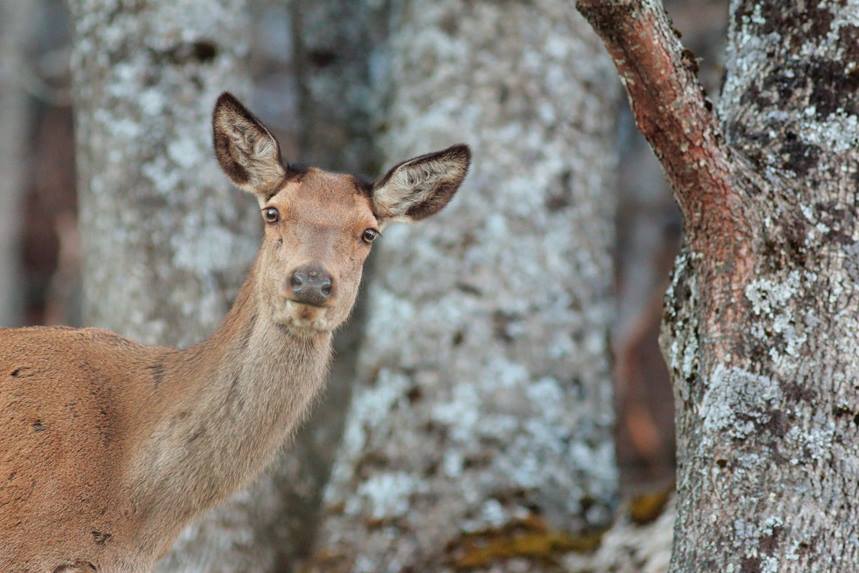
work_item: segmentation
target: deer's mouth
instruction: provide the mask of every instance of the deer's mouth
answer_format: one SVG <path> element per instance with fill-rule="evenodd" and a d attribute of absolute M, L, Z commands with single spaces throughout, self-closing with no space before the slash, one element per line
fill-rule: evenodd
<path fill-rule="evenodd" d="M 318 309 L 323 309 L 328 305 L 322 304 L 316 304 L 311 302 L 294 300 L 296 299 L 287 298 L 287 303 L 292 305 L 297 308 Z"/>
<path fill-rule="evenodd" d="M 277 314 L 276 318 L 277 322 L 295 331 L 304 331 L 309 333 L 316 332 L 329 332 L 333 330 L 328 314 L 328 307 L 299 302 L 287 298 L 284 305 Z"/>

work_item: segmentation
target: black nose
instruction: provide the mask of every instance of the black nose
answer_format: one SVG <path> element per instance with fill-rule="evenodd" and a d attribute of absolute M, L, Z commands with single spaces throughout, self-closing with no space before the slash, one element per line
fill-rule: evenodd
<path fill-rule="evenodd" d="M 294 270 L 289 280 L 289 290 L 291 294 L 291 300 L 301 303 L 320 306 L 324 304 L 331 295 L 333 290 L 333 280 L 330 274 L 319 265 L 304 265 Z"/>

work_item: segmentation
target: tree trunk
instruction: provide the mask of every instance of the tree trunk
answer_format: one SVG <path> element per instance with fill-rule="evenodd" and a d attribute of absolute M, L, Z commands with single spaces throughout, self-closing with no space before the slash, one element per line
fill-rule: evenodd
<path fill-rule="evenodd" d="M 579 1 L 579 6 L 603 37 L 627 86 L 640 126 L 667 170 L 686 221 L 686 246 L 678 261 L 666 301 L 663 348 L 673 373 L 678 414 L 679 500 L 671 571 L 796 572 L 851 571 L 859 561 L 857 481 L 859 451 L 855 446 L 859 424 L 859 345 L 859 232 L 856 225 L 859 173 L 859 4 L 853 0 L 816 2 L 811 6 L 766 0 L 733 0 L 726 81 L 720 104 L 721 130 L 701 96 L 691 65 L 656 0 Z"/>
<path fill-rule="evenodd" d="M 390 30 L 391 91 L 384 146 L 389 163 L 462 140 L 472 145 L 475 159 L 472 174 L 444 216 L 414 228 L 392 225 L 379 244 L 375 281 L 369 289 L 368 316 L 355 391 L 329 489 L 315 564 L 319 571 L 447 571 L 460 566 L 483 567 L 498 560 L 503 570 L 540 570 L 558 554 L 595 543 L 584 533 L 609 523 L 616 495 L 608 334 L 612 317 L 613 171 L 615 167 L 613 81 L 597 42 L 567 3 L 555 0 L 462 3 L 449 0 L 433 3 L 394 2 Z M 528 539 L 548 549 L 536 552 Z"/>
<path fill-rule="evenodd" d="M 379 162 L 374 122 L 379 116 L 380 95 L 373 81 L 375 73 L 371 67 L 376 45 L 384 36 L 384 5 L 363 0 L 344 2 L 332 0 L 292 0 L 293 40 L 296 47 L 296 69 L 300 86 L 302 123 L 301 161 L 328 169 L 373 176 Z"/>
<path fill-rule="evenodd" d="M 19 325 L 21 318 L 21 293 L 19 261 L 20 255 L 19 223 L 22 213 L 22 202 L 28 162 L 28 101 L 18 77 L 24 65 L 25 45 L 32 27 L 34 7 L 30 2 L 7 2 L 0 2 L 0 91 L 0 182 L 0 326 L 10 327 Z"/>
<path fill-rule="evenodd" d="M 168 0 L 140 0 L 117 5 L 106 0 L 71 0 L 75 32 L 73 60 L 82 239 L 84 254 L 85 323 L 109 328 L 142 342 L 186 346 L 203 338 L 221 321 L 254 255 L 259 225 L 254 200 L 231 188 L 218 169 L 211 147 L 210 114 L 217 95 L 225 89 L 247 94 L 250 82 L 241 67 L 246 53 L 247 27 L 245 1 L 179 3 Z M 262 481 L 227 505 L 209 514 L 185 533 L 161 570 L 177 571 L 263 571 L 274 559 L 274 550 L 257 524 L 278 494 L 270 482 Z"/>

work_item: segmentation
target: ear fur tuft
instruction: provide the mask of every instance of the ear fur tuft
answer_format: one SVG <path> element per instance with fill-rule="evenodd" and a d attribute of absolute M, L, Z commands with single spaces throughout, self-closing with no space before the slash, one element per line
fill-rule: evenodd
<path fill-rule="evenodd" d="M 225 92 L 218 98 L 213 113 L 213 134 L 215 154 L 224 172 L 234 185 L 246 191 L 268 198 L 275 193 L 287 174 L 281 159 L 280 148 L 276 139 L 264 124 L 259 120 L 230 93 Z"/>
<path fill-rule="evenodd" d="M 446 206 L 453 197 L 467 174 L 470 163 L 471 153 L 468 145 L 458 144 L 437 152 L 430 153 L 413 158 L 396 165 L 373 186 L 373 201 L 376 212 L 383 219 L 407 221 L 416 221 L 433 215 Z"/>

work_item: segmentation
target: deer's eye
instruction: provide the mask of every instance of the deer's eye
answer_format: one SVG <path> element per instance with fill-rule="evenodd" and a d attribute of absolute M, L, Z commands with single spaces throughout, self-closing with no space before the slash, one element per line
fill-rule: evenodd
<path fill-rule="evenodd" d="M 365 243 L 370 244 L 374 242 L 380 234 L 377 230 L 371 228 L 367 228 L 362 234 L 362 239 Z"/>
<path fill-rule="evenodd" d="M 280 219 L 280 213 L 276 208 L 272 207 L 268 207 L 263 210 L 263 217 L 266 222 L 270 224 L 277 223 Z"/>

